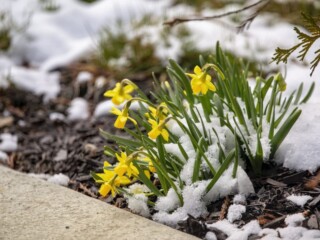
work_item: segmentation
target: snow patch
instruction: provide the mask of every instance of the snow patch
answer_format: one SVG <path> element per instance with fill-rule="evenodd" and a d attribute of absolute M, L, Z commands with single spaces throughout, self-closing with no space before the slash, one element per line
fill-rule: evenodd
<path fill-rule="evenodd" d="M 301 207 L 303 207 L 308 201 L 312 199 L 312 197 L 308 195 L 293 195 L 295 194 L 288 196 L 286 199 L 292 202 Z"/>
<path fill-rule="evenodd" d="M 0 162 L 6 164 L 8 159 L 8 156 L 5 152 L 1 151 L 0 152 Z"/>
<path fill-rule="evenodd" d="M 85 120 L 89 118 L 89 114 L 88 103 L 85 99 L 81 98 L 76 98 L 71 101 L 70 106 L 67 110 L 68 114 L 68 119 L 72 121 L 83 120 Z"/>
<path fill-rule="evenodd" d="M 78 73 L 76 80 L 79 83 L 85 83 L 93 79 L 93 77 L 92 73 L 86 71 L 82 71 Z"/>
<path fill-rule="evenodd" d="M 18 137 L 14 135 L 8 133 L 4 133 L 0 135 L 0 151 L 7 152 L 13 152 L 17 150 L 18 146 Z"/>
<path fill-rule="evenodd" d="M 238 204 L 233 204 L 228 208 L 228 212 L 227 217 L 228 221 L 232 223 L 236 220 L 240 220 L 242 216 L 242 214 L 246 212 L 246 207 L 242 205 Z"/>

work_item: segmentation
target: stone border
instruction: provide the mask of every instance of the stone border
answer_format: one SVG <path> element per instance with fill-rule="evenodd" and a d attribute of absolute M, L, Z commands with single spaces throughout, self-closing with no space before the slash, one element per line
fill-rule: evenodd
<path fill-rule="evenodd" d="M 18 240 L 67 239 L 88 240 L 92 239 L 105 240 L 113 239 L 122 240 L 193 240 L 200 239 L 195 237 L 173 229 L 115 207 L 98 200 L 86 196 L 70 189 L 55 185 L 0 166 L 0 240 Z"/>

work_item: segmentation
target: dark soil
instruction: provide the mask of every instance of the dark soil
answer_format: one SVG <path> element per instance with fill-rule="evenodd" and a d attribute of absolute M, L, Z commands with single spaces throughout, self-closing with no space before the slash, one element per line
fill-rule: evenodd
<path fill-rule="evenodd" d="M 19 147 L 17 152 L 11 153 L 7 165 L 12 168 L 22 172 L 31 173 L 40 173 L 53 174 L 62 173 L 70 177 L 69 187 L 92 197 L 98 198 L 98 187 L 90 176 L 90 171 L 100 172 L 105 160 L 110 162 L 115 161 L 103 155 L 103 146 L 108 144 L 113 146 L 114 142 L 108 142 L 99 136 L 99 128 L 115 133 L 119 135 L 124 133 L 113 128 L 114 117 L 110 116 L 97 119 L 91 118 L 90 120 L 74 122 L 65 121 L 51 121 L 49 117 L 50 113 L 57 112 L 67 115 L 66 110 L 70 101 L 76 97 L 82 97 L 87 99 L 93 112 L 97 103 L 103 100 L 103 93 L 109 86 L 108 82 L 99 92 L 94 89 L 94 81 L 78 86 L 73 79 L 76 73 L 72 69 L 62 70 L 61 92 L 58 98 L 45 104 L 41 97 L 11 87 L 5 90 L 0 90 L 0 112 L 12 116 L 12 122 L 0 127 L 0 133 L 7 132 L 17 135 L 19 140 Z M 247 210 L 242 219 L 237 222 L 240 226 L 254 219 L 258 219 L 261 226 L 270 228 L 285 227 L 284 218 L 289 214 L 302 213 L 307 217 L 304 226 L 311 229 L 320 229 L 320 197 L 319 180 L 307 171 L 298 173 L 284 168 L 270 167 L 270 171 L 266 170 L 263 177 L 252 179 L 257 194 L 250 195 L 245 203 Z M 229 196 L 212 204 L 208 208 L 211 214 L 204 219 L 196 219 L 191 216 L 186 220 L 179 223 L 178 229 L 203 238 L 208 230 L 205 223 L 211 223 L 226 217 L 228 207 L 232 202 L 233 197 Z M 286 197 L 291 194 L 306 194 L 313 197 L 304 208 L 298 206 L 286 200 Z M 148 94 L 152 85 L 150 81 L 136 81 Z M 112 203 L 119 207 L 126 208 L 126 204 L 122 198 L 118 198 Z M 226 235 L 216 230 L 217 239 L 226 239 Z M 258 239 L 255 235 L 249 239 Z M 5 117 L 0 115 L 0 120 Z"/>

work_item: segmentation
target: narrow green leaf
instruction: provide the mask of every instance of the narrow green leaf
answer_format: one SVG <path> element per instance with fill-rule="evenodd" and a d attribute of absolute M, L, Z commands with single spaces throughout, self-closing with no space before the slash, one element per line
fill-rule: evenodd
<path fill-rule="evenodd" d="M 142 144 L 138 141 L 131 140 L 126 138 L 122 138 L 111 134 L 101 129 L 99 129 L 99 132 L 101 136 L 107 140 L 115 141 L 116 143 L 120 145 L 124 145 L 132 147 L 140 147 L 141 145 Z"/>
<path fill-rule="evenodd" d="M 302 111 L 297 109 L 294 109 L 292 113 L 286 120 L 282 125 L 270 142 L 271 146 L 271 156 L 272 158 L 279 147 L 282 142 L 285 138 L 293 126 L 294 124 L 298 119 L 301 114 Z"/>
<path fill-rule="evenodd" d="M 315 86 L 315 82 L 313 82 L 310 87 L 307 94 L 306 95 L 301 101 L 300 104 L 305 103 L 308 101 L 312 94 L 314 90 Z"/>
<path fill-rule="evenodd" d="M 228 167 L 235 155 L 235 150 L 233 149 L 227 156 L 218 170 L 211 181 L 210 181 L 208 185 L 207 184 L 206 192 L 209 192 L 211 189 L 219 179 L 223 173 Z"/>

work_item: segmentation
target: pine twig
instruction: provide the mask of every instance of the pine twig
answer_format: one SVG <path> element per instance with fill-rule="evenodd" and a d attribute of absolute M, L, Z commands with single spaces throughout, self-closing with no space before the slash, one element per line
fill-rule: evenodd
<path fill-rule="evenodd" d="M 311 17 L 303 13 L 302 12 L 302 16 L 304 21 L 304 26 L 310 34 L 305 33 L 296 27 L 294 27 L 294 31 L 295 31 L 300 42 L 292 47 L 287 49 L 283 49 L 278 47 L 275 51 L 272 61 L 276 62 L 278 64 L 281 62 L 287 63 L 288 59 L 293 52 L 300 48 L 299 54 L 297 58 L 301 61 L 305 61 L 304 60 L 311 47 L 320 37 L 320 25 L 317 24 L 317 19 Z M 320 62 L 320 48 L 313 54 L 317 55 L 315 57 L 311 62 L 310 70 L 311 70 L 310 77 L 314 73 L 315 69 Z"/>

